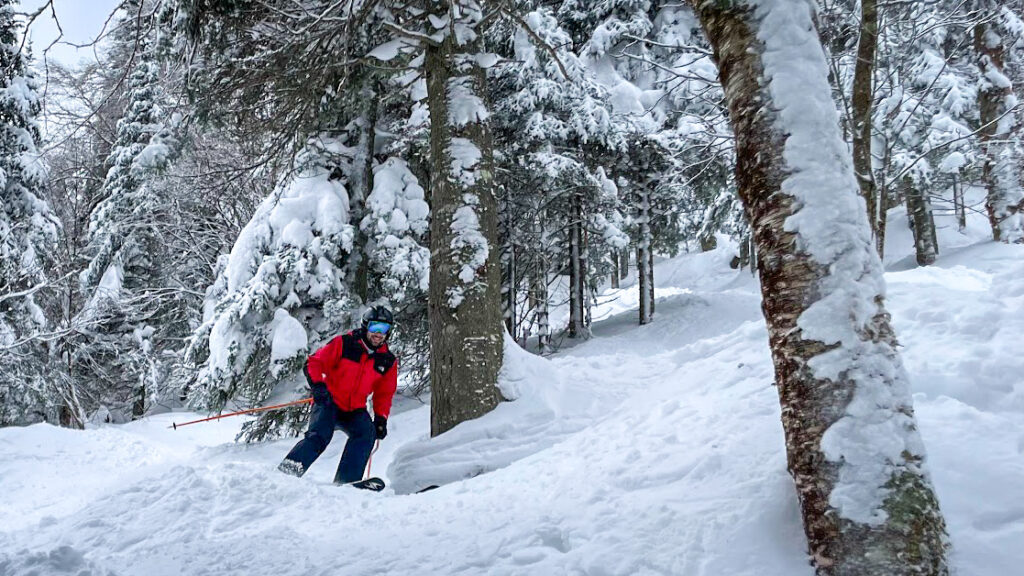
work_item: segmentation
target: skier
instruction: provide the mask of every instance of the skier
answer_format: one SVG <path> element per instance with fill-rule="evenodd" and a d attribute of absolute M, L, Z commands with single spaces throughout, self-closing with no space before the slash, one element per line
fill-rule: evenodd
<path fill-rule="evenodd" d="M 366 311 L 362 318 L 362 327 L 336 337 L 307 359 L 305 373 L 314 401 L 307 432 L 280 464 L 278 469 L 288 474 L 302 476 L 330 443 L 336 427 L 341 429 L 349 436 L 334 479 L 336 485 L 360 481 L 375 441 L 384 439 L 387 434 L 387 420 L 396 388 L 398 364 L 396 356 L 389 351 L 387 344 L 393 325 L 393 315 L 385 306 L 375 306 Z M 373 420 L 367 411 L 367 397 L 373 392 Z"/>

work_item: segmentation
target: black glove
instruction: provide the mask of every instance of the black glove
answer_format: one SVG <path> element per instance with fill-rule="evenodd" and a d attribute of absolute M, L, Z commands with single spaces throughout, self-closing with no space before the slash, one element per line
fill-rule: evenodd
<path fill-rule="evenodd" d="M 315 405 L 316 404 L 329 404 L 332 399 L 325 383 L 313 382 L 310 386 Z"/>
<path fill-rule="evenodd" d="M 379 440 L 383 440 L 387 435 L 387 418 L 379 415 L 375 415 L 374 424 L 376 431 L 376 438 Z"/>

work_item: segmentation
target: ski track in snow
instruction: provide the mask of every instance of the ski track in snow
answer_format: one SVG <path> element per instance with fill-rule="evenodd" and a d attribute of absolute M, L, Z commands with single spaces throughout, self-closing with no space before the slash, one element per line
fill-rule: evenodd
<path fill-rule="evenodd" d="M 267 574 L 531 574 L 757 576 L 810 575 L 794 488 L 786 471 L 782 429 L 757 284 L 747 273 L 727 269 L 728 248 L 664 261 L 657 266 L 658 297 L 654 324 L 636 327 L 636 290 L 627 286 L 602 298 L 592 339 L 546 360 L 513 353 L 503 385 L 520 397 L 481 419 L 463 424 L 438 439 L 428 440 L 429 407 L 395 410 L 388 439 L 374 457 L 373 470 L 390 482 L 381 495 L 331 485 L 344 439 L 340 434 L 303 480 L 281 475 L 274 468 L 294 440 L 247 446 L 231 443 L 240 422 L 229 419 L 173 431 L 165 427 L 190 415 L 158 415 L 136 423 L 77 432 L 44 425 L 0 430 L 0 574 L 236 575 Z M 943 253 L 937 266 L 919 270 L 906 264 L 910 233 L 893 224 L 889 232 L 888 301 L 915 393 L 915 405 L 933 476 L 954 544 L 953 563 L 960 574 L 1012 574 L 1024 558 L 1024 361 L 1018 353 L 1024 330 L 1024 247 L 984 243 L 981 227 L 960 235 L 947 226 L 940 230 Z M 424 494 L 403 494 L 436 481 L 445 485 Z M 889 223 L 906 221 L 894 210 Z"/>

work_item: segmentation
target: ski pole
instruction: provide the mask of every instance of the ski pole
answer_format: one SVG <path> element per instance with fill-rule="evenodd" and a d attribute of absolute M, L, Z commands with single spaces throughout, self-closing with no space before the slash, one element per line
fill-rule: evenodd
<path fill-rule="evenodd" d="M 265 411 L 273 410 L 299 404 L 303 404 L 313 402 L 312 397 L 282 404 L 246 410 L 230 413 L 193 421 L 182 423 L 172 423 L 171 428 L 176 429 L 180 427 L 192 424 L 205 422 L 233 416 L 255 413 Z"/>
<path fill-rule="evenodd" d="M 374 447 L 368 459 L 367 465 L 365 470 L 363 480 L 369 478 L 372 464 L 372 459 L 373 455 L 377 450 L 379 446 L 380 441 L 378 438 L 375 442 Z"/>

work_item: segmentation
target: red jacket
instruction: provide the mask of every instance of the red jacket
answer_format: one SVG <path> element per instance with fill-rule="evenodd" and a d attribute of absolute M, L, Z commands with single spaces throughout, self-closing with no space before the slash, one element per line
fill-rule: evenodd
<path fill-rule="evenodd" d="M 373 410 L 376 415 L 388 418 L 397 384 L 398 363 L 396 356 L 389 351 L 386 343 L 375 350 L 369 348 L 363 338 L 363 332 L 360 328 L 336 337 L 308 358 L 306 369 L 311 382 L 325 382 L 335 403 L 341 410 L 349 411 L 367 408 L 367 396 L 373 393 Z"/>

